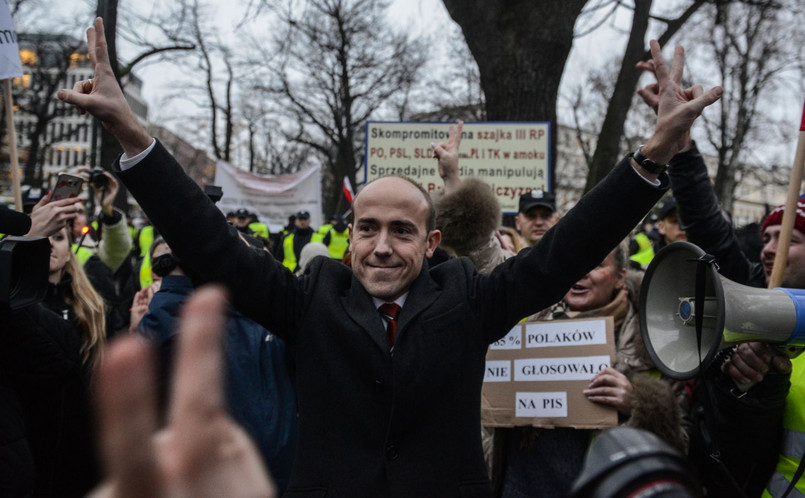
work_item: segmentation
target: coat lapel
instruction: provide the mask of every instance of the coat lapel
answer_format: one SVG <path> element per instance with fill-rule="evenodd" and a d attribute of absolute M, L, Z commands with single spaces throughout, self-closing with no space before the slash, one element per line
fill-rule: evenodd
<path fill-rule="evenodd" d="M 382 351 L 388 353 L 388 346 L 385 334 L 384 323 L 375 308 L 371 297 L 353 274 L 352 284 L 341 297 L 342 304 L 349 317 L 362 328 Z M 440 291 L 430 277 L 428 265 L 425 261 L 421 272 L 410 288 L 409 294 L 398 319 L 397 332 L 398 340 L 405 332 L 409 324 L 413 321 L 439 297 Z"/>
<path fill-rule="evenodd" d="M 381 350 L 388 354 L 388 345 L 386 341 L 385 330 L 383 325 L 383 321 L 378 312 L 375 308 L 371 297 L 353 274 L 352 279 L 352 283 L 341 298 L 342 304 L 346 312 L 351 319 L 362 328 L 365 333 L 374 341 Z"/>
<path fill-rule="evenodd" d="M 431 304 L 437 300 L 441 292 L 431 278 L 427 261 L 424 261 L 422 270 L 419 275 L 412 285 L 407 298 L 398 319 L 397 332 L 397 340 L 399 341 L 406 331 L 409 325 L 417 319 Z"/>

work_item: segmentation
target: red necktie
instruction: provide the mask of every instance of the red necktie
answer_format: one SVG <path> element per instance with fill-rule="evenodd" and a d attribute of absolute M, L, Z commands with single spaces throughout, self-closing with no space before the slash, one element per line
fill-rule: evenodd
<path fill-rule="evenodd" d="M 396 303 L 385 303 L 378 308 L 378 310 L 388 321 L 388 323 L 386 331 L 388 344 L 390 349 L 393 347 L 396 335 L 397 318 L 402 308 Z"/>

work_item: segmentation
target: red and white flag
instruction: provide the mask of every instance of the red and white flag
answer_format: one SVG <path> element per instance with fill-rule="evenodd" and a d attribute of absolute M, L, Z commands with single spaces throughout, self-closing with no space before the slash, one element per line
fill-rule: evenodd
<path fill-rule="evenodd" d="M 351 184 L 349 178 L 345 176 L 344 178 L 342 190 L 346 198 L 350 204 L 353 202 L 354 192 Z"/>

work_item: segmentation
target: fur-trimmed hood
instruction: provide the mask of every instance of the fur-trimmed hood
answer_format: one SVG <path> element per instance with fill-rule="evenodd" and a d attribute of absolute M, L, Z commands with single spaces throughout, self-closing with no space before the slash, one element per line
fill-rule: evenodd
<path fill-rule="evenodd" d="M 489 185 L 477 179 L 470 178 L 464 180 L 456 191 L 448 195 L 438 194 L 433 197 L 434 204 L 436 209 L 436 227 L 442 231 L 442 244 L 447 246 L 460 256 L 468 254 L 478 247 L 486 244 L 499 225 L 501 218 L 500 206 Z"/>

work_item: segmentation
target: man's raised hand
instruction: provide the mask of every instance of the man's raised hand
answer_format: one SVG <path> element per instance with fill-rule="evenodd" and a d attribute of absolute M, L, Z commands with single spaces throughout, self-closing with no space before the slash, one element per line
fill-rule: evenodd
<path fill-rule="evenodd" d="M 93 66 L 94 75 L 92 79 L 77 82 L 73 89 L 61 89 L 56 93 L 59 99 L 78 108 L 81 113 L 88 112 L 101 121 L 120 143 L 127 155 L 131 157 L 146 149 L 153 141 L 145 131 L 131 110 L 115 77 L 109 62 L 108 48 L 104 32 L 102 19 L 99 17 L 94 20 L 94 26 L 87 29 L 87 43 L 90 60 Z"/>
<path fill-rule="evenodd" d="M 650 44 L 652 56 L 652 62 L 638 64 L 639 68 L 655 72 L 657 79 L 656 87 L 649 85 L 640 94 L 646 102 L 656 110 L 658 119 L 654 134 L 647 142 L 643 151 L 644 155 L 659 163 L 667 163 L 673 156 L 687 147 L 690 141 L 689 134 L 691 126 L 704 108 L 719 100 L 724 90 L 717 86 L 705 93 L 699 85 L 684 90 L 681 84 L 684 66 L 684 48 L 676 47 L 670 69 L 663 58 L 659 44 L 656 40 L 651 40 Z"/>
<path fill-rule="evenodd" d="M 450 124 L 449 135 L 447 143 L 431 144 L 438 163 L 438 171 L 445 184 L 445 194 L 449 193 L 457 188 L 461 182 L 459 171 L 459 150 L 463 125 L 463 121 L 459 121 L 456 126 Z"/>

